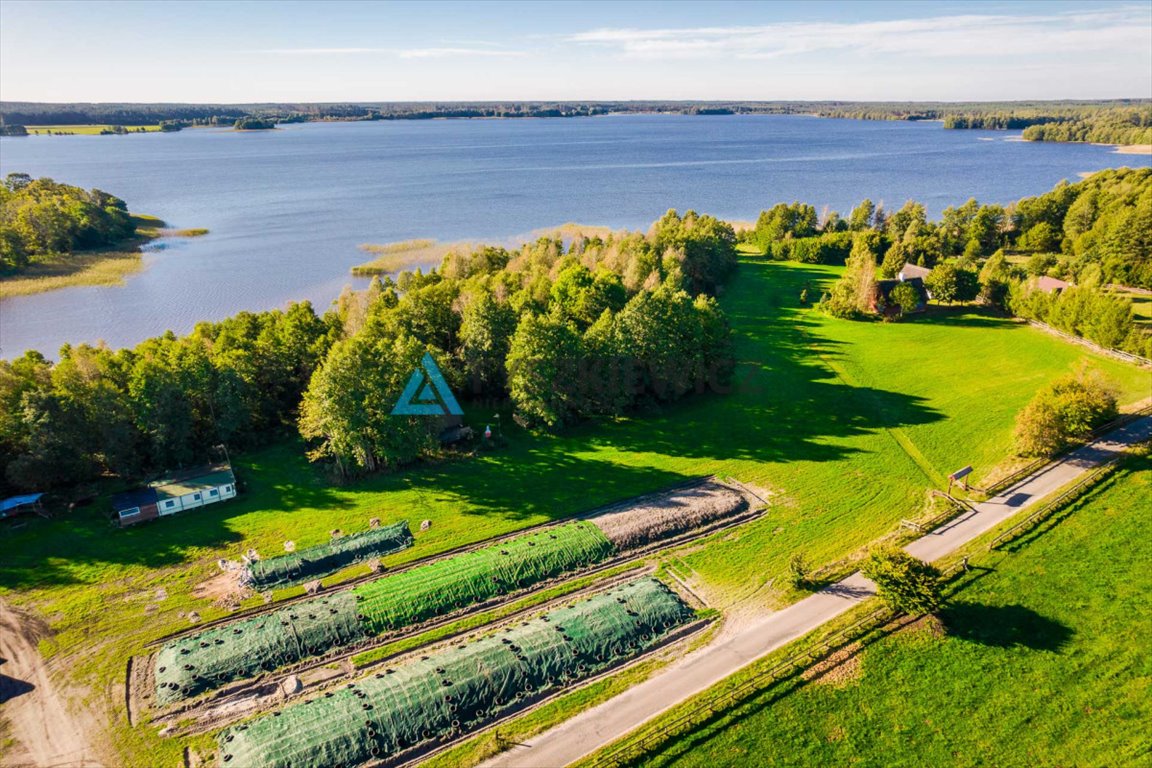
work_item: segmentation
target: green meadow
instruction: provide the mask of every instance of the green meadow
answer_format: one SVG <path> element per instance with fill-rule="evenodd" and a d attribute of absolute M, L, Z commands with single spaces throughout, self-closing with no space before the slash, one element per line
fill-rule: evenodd
<path fill-rule="evenodd" d="M 87 701 L 107 723 L 106 753 L 119 764 L 142 765 L 178 759 L 183 742 L 158 739 L 153 729 L 126 726 L 122 690 L 125 659 L 162 634 L 188 626 L 187 611 L 209 619 L 225 614 L 225 605 L 197 588 L 217 573 L 217 558 L 235 558 L 251 547 L 270 557 L 290 538 L 299 548 L 326 541 L 331 530 L 362 531 L 375 516 L 385 524 L 407 518 L 416 536 L 416 546 L 385 560 L 390 565 L 580 512 L 695 476 L 731 475 L 770 498 L 770 513 L 754 522 L 662 557 L 718 608 L 772 609 L 797 596 L 782 585 L 790 556 L 800 550 L 818 567 L 844 560 L 924 510 L 929 488 L 941 487 L 948 472 L 972 463 L 977 483 L 1009 462 L 1013 416 L 1042 385 L 1088 361 L 1112 379 L 1127 403 L 1150 396 L 1150 374 L 1009 320 L 969 309 L 945 310 L 898 324 L 848 322 L 829 318 L 798 302 L 803 286 L 815 296 L 840 273 L 838 268 L 744 260 L 721 299 L 736 332 L 737 372 L 730 392 L 701 394 L 676 407 L 606 424 L 590 424 L 553 436 L 530 434 L 514 426 L 510 412 L 499 414 L 508 447 L 471 458 L 450 458 L 340 487 L 304 460 L 304 446 L 292 441 L 233 457 L 243 494 L 237 500 L 125 531 L 109 527 L 104 499 L 49 521 L 33 518 L 20 530 L 0 530 L 0 591 L 5 599 L 46 619 L 55 633 L 40 646 L 89 691 Z M 473 410 L 466 415 L 474 427 L 497 423 L 492 412 Z M 325 581 L 330 583 L 367 572 L 358 565 Z"/>
<path fill-rule="evenodd" d="M 883 637 L 834 669 L 788 693 L 766 692 L 641 761 L 643 766 L 675 768 L 757 766 L 1066 766 L 1147 765 L 1152 753 L 1147 723 L 1152 721 L 1152 666 L 1146 649 L 1152 626 L 1149 526 L 1152 522 L 1152 460 L 1147 455 L 1128 460 L 1127 465 L 1036 533 L 1005 551 L 973 556 L 974 575 L 952 597 L 941 615 L 946 635 L 920 622 Z"/>

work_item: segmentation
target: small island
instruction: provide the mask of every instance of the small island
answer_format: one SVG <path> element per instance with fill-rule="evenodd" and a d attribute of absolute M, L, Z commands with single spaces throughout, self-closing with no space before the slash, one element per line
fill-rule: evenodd
<path fill-rule="evenodd" d="M 243 131 L 252 130 L 270 130 L 275 129 L 277 124 L 275 120 L 248 116 L 236 120 L 234 124 L 234 129 Z"/>
<path fill-rule="evenodd" d="M 208 234 L 207 228 L 171 230 L 158 218 L 129 212 L 124 200 L 97 189 L 87 190 L 47 178 L 35 179 L 24 173 L 10 173 L 0 185 L 0 299 L 33 294 L 71 286 L 120 284 L 125 277 L 142 269 L 141 246 L 155 239 L 165 237 L 193 237 Z"/>

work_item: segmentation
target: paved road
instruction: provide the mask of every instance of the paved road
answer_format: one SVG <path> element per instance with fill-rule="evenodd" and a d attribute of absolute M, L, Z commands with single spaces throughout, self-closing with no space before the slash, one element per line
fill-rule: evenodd
<path fill-rule="evenodd" d="M 873 584 L 858 573 L 782 610 L 745 625 L 740 630 L 673 663 L 652 678 L 484 763 L 480 768 L 562 768 L 626 734 L 674 706 L 698 694 L 751 663 L 849 610 L 853 605 L 875 594 Z M 1152 417 L 1145 417 L 1047 466 L 993 498 L 974 506 L 974 511 L 953 520 L 905 547 L 909 553 L 932 562 L 950 553 L 1082 475 L 1133 443 L 1152 439 Z"/>

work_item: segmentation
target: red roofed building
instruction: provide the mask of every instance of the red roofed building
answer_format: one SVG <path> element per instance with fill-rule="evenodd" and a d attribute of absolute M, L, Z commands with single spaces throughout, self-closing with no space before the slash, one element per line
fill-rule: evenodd
<path fill-rule="evenodd" d="M 1036 287 L 1040 290 L 1046 293 L 1057 293 L 1067 288 L 1075 286 L 1074 284 L 1055 278 L 1047 276 L 1041 276 L 1036 281 Z"/>

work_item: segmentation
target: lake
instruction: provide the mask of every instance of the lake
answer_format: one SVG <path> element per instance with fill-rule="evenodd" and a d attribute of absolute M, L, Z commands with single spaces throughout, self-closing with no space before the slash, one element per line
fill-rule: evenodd
<path fill-rule="evenodd" d="M 196 128 L 173 134 L 0 138 L 0 173 L 19 171 L 85 187 L 97 187 L 125 199 L 133 211 L 158 216 L 174 228 L 208 227 L 209 236 L 177 241 L 144 256 L 148 268 L 119 286 L 74 288 L 0 301 L 0 356 L 11 358 L 33 348 L 53 357 L 61 344 L 103 340 L 117 348 L 169 330 L 184 334 L 198 321 L 221 319 L 240 310 L 263 310 L 306 299 L 322 310 L 351 282 L 349 267 L 370 259 L 356 245 L 428 237 L 513 243 L 533 230 L 572 221 L 644 229 L 669 208 L 694 209 L 730 219 L 751 219 L 773 203 L 800 200 L 846 213 L 865 196 L 893 210 L 910 198 L 924 202 L 932 215 L 972 197 L 997 204 L 1045 191 L 1059 181 L 1102 168 L 1149 163 L 1145 157 L 1114 154 L 1109 147 L 1015 142 L 1016 133 L 945 130 L 938 123 L 841 120 L 796 116 L 717 116 L 629 115 L 587 118 L 410 121 L 294 124 L 266 133 Z"/>

